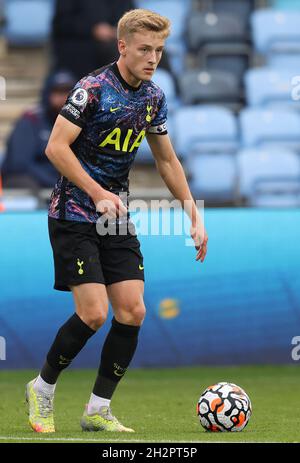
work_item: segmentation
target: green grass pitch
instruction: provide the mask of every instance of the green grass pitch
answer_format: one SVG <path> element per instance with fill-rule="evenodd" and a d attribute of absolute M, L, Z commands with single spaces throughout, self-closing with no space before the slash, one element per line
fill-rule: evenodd
<path fill-rule="evenodd" d="M 300 374 L 298 365 L 284 366 L 203 367 L 197 367 L 158 369 L 130 369 L 119 385 L 112 402 L 112 411 L 125 425 L 135 429 L 135 434 L 102 432 L 94 433 L 82 433 L 79 422 L 85 404 L 88 400 L 94 381 L 96 371 L 69 369 L 62 374 L 57 387 L 55 402 L 55 420 L 57 432 L 53 434 L 36 434 L 30 429 L 27 420 L 24 392 L 25 384 L 38 373 L 26 370 L 0 372 L 0 442 L 108 442 L 296 442 L 300 442 L 300 429 L 299 398 Z M 228 433 L 208 433 L 201 426 L 196 415 L 196 404 L 199 397 L 206 387 L 221 380 L 235 383 L 244 388 L 252 401 L 253 413 L 248 425 L 242 432 Z"/>

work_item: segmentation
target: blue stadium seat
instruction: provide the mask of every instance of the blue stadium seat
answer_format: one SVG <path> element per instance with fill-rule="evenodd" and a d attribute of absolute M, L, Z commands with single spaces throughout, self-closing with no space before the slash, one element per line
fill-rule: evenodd
<path fill-rule="evenodd" d="M 292 81 L 295 75 L 295 71 L 290 71 L 286 69 L 274 69 L 266 67 L 264 68 L 258 68 L 249 70 L 245 75 L 245 84 L 246 98 L 248 105 L 252 106 L 275 107 L 286 107 L 300 110 L 299 102 L 292 99 L 292 89 L 293 91 Z"/>
<path fill-rule="evenodd" d="M 294 71 L 295 75 L 299 73 L 300 52 L 296 52 L 298 53 L 278 53 L 270 54 L 270 55 L 266 57 L 266 63 L 270 68 L 279 69 L 284 69 Z"/>
<path fill-rule="evenodd" d="M 213 11 L 220 13 L 227 13 L 236 17 L 237 17 L 240 23 L 243 24 L 243 27 L 247 27 L 251 13 L 255 7 L 255 0 L 212 0 L 212 7 Z"/>
<path fill-rule="evenodd" d="M 237 178 L 235 154 L 223 153 L 216 154 L 210 153 L 197 153 L 195 150 L 189 157 L 185 165 L 190 176 L 189 184 L 193 195 L 195 199 L 204 199 L 204 201 L 215 202 L 222 203 L 235 200 L 237 180 Z"/>
<path fill-rule="evenodd" d="M 183 38 L 184 28 L 186 18 L 190 10 L 191 2 L 190 0 L 137 0 L 136 3 L 138 8 L 144 8 L 158 13 L 162 15 L 167 17 L 171 22 L 171 35 L 169 41 L 174 41 Z"/>
<path fill-rule="evenodd" d="M 295 10 L 300 11 L 300 4 L 299 0 L 272 0 L 271 5 L 273 8 L 281 10 Z"/>
<path fill-rule="evenodd" d="M 184 68 L 184 61 L 186 48 L 184 38 L 184 27 L 186 20 L 186 18 L 190 10 L 191 0 L 183 1 L 185 0 L 137 0 L 137 7 L 147 9 L 158 13 L 169 18 L 171 22 L 171 34 L 166 43 L 166 49 L 167 49 L 171 67 L 175 74 L 182 72 Z"/>
<path fill-rule="evenodd" d="M 254 44 L 257 51 L 263 54 L 268 54 L 274 52 L 278 52 L 282 53 L 287 52 L 300 52 L 300 30 L 299 26 L 300 20 L 300 11 L 278 11 L 270 9 L 256 10 L 251 17 L 252 32 Z"/>
<path fill-rule="evenodd" d="M 239 180 L 239 193 L 244 200 L 251 206 L 275 206 L 279 207 L 300 205 L 300 163 L 299 156 L 294 152 L 290 150 L 276 147 L 265 149 L 247 149 L 240 151 L 237 155 L 237 161 Z"/>
<path fill-rule="evenodd" d="M 34 211 L 39 209 L 39 200 L 37 196 L 32 194 L 23 194 L 19 196 L 14 195 L 6 194 L 2 201 L 2 203 L 6 212 L 25 211 Z"/>
<path fill-rule="evenodd" d="M 135 162 L 139 164 L 150 164 L 154 165 L 155 161 L 152 153 L 147 141 L 145 137 L 140 146 L 136 157 L 136 161 Z M 173 117 L 169 115 L 167 122 L 167 124 L 168 134 L 171 140 L 174 147 L 174 126 Z"/>
<path fill-rule="evenodd" d="M 238 43 L 234 44 L 211 44 L 199 50 L 197 58 L 197 65 L 203 69 L 224 71 L 234 75 L 240 84 L 242 84 L 244 75 L 246 71 L 250 66 L 252 61 L 252 50 L 247 44 Z"/>
<path fill-rule="evenodd" d="M 252 51 L 248 43 L 248 34 L 238 17 L 228 13 L 215 13 L 210 11 L 206 13 L 200 12 L 194 12 L 189 18 L 187 22 L 187 42 L 189 50 L 198 54 L 198 59 L 197 63 L 199 67 L 211 70 L 219 70 L 229 72 L 237 77 L 240 83 L 244 72 L 249 66 Z"/>
<path fill-rule="evenodd" d="M 206 13 L 196 12 L 188 18 L 186 27 L 187 29 L 187 42 L 188 46 L 191 51 L 197 51 L 201 47 L 211 43 L 225 43 L 230 42 L 235 43 L 236 41 L 241 42 L 245 41 L 247 38 L 244 27 L 237 18 L 229 14 L 217 14 L 210 12 Z"/>
<path fill-rule="evenodd" d="M 273 207 L 280 208 L 287 207 L 289 208 L 294 207 L 299 208 L 300 204 L 300 177 L 281 177 L 273 179 L 258 179 L 254 184 L 253 191 L 249 198 L 248 203 L 250 206 L 257 207 L 266 207 L 268 208 Z"/>
<path fill-rule="evenodd" d="M 5 7 L 5 11 L 6 23 L 4 32 L 9 44 L 19 46 L 36 46 L 45 44 L 49 37 L 51 25 L 51 22 L 54 10 L 54 4 L 53 0 L 6 0 Z"/>
<path fill-rule="evenodd" d="M 245 108 L 240 114 L 241 141 L 243 147 L 262 147 L 279 146 L 290 148 L 299 151 L 300 149 L 300 116 L 296 111 L 285 109 L 275 109 Z"/>
<path fill-rule="evenodd" d="M 237 149 L 238 143 L 238 138 L 237 123 L 235 117 L 231 111 L 223 107 L 198 105 L 200 106 L 191 106 L 179 108 L 174 115 L 174 128 L 175 144 L 178 155 L 187 158 L 195 149 L 198 153 L 202 152 L 207 153 L 232 153 Z"/>
<path fill-rule="evenodd" d="M 154 164 L 155 163 L 151 150 L 145 137 L 140 146 L 137 154 L 135 162 L 138 164 Z"/>
<path fill-rule="evenodd" d="M 158 68 L 155 72 L 153 80 L 164 92 L 166 97 L 168 106 L 168 110 L 172 113 L 174 109 L 178 106 L 179 102 L 177 97 L 175 83 L 172 75 L 167 70 Z"/>
<path fill-rule="evenodd" d="M 197 69 L 186 70 L 184 74 L 178 76 L 178 80 L 181 98 L 183 103 L 187 105 L 191 104 L 206 103 L 213 103 L 217 104 L 236 103 L 240 102 L 241 96 L 241 92 L 238 78 L 233 74 L 228 72 L 217 70 L 203 70 L 199 68 Z"/>

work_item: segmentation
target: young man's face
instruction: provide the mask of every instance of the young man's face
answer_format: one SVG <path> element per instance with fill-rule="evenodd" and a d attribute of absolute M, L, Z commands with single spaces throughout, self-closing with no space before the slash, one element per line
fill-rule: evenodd
<path fill-rule="evenodd" d="M 144 30 L 146 31 L 138 32 L 133 34 L 126 39 L 119 41 L 119 50 L 124 59 L 124 63 L 131 74 L 137 81 L 142 80 L 150 80 L 160 61 L 164 47 L 165 39 L 158 33 Z"/>

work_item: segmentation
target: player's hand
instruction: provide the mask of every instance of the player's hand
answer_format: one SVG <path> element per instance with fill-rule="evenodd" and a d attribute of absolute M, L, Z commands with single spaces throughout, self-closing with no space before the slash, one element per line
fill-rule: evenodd
<path fill-rule="evenodd" d="M 117 217 L 127 214 L 128 210 L 124 204 L 119 196 L 111 192 L 101 188 L 100 192 L 94 200 L 93 198 L 96 208 L 96 210 L 105 215 L 109 218 L 115 219 Z"/>
<path fill-rule="evenodd" d="M 190 230 L 191 236 L 194 241 L 196 250 L 197 250 L 196 261 L 201 260 L 199 261 L 203 262 L 206 256 L 207 250 L 208 235 L 207 234 L 204 227 L 200 225 L 200 226 L 196 227 L 192 225 Z"/>

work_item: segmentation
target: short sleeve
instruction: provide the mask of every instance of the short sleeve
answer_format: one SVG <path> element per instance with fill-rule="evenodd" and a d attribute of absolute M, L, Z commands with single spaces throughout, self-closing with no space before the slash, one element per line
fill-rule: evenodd
<path fill-rule="evenodd" d="M 100 100 L 100 84 L 94 77 L 89 76 L 82 79 L 78 82 L 70 93 L 65 103 L 60 112 L 61 115 L 76 125 L 82 128 L 84 127 L 88 120 L 94 113 Z"/>
<path fill-rule="evenodd" d="M 167 124 L 166 126 L 167 119 L 167 115 L 168 111 L 166 98 L 163 92 L 162 91 L 162 96 L 158 112 L 156 116 L 153 120 L 150 127 L 148 128 L 147 132 L 149 133 L 163 135 L 167 134 Z"/>

